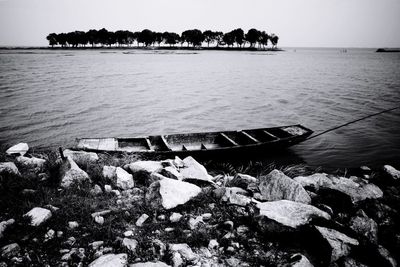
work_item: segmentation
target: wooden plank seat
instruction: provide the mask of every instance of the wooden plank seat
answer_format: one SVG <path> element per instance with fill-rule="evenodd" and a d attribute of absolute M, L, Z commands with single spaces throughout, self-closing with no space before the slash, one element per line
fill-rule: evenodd
<path fill-rule="evenodd" d="M 273 138 L 274 139 L 280 139 L 278 137 L 272 134 L 265 130 L 263 130 L 263 134 L 264 133 L 269 136 Z"/>
<path fill-rule="evenodd" d="M 243 131 L 239 131 L 239 133 L 246 137 L 247 139 L 254 143 L 260 143 L 260 141 L 255 138 L 247 133 L 248 132 Z"/>
<path fill-rule="evenodd" d="M 228 143 L 234 146 L 238 146 L 239 145 L 225 134 L 224 133 L 220 133 L 219 136 L 223 138 L 223 140 L 224 140 Z"/>

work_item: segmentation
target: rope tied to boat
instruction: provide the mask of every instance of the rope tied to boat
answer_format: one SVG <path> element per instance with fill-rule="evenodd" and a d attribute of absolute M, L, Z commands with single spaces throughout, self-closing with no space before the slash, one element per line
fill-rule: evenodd
<path fill-rule="evenodd" d="M 338 129 L 349 125 L 375 116 L 392 111 L 400 108 L 400 106 L 396 106 L 398 107 L 395 107 L 388 109 L 372 114 L 365 116 L 361 118 L 357 119 L 351 121 L 334 127 L 317 134 L 313 135 L 304 140 L 309 140 L 327 133 Z"/>

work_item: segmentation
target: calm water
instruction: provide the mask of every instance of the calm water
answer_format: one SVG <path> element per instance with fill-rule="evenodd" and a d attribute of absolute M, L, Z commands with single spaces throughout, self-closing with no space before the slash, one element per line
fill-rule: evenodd
<path fill-rule="evenodd" d="M 28 142 L 31 147 L 52 148 L 71 145 L 76 137 L 134 136 L 167 133 L 255 128 L 300 123 L 318 132 L 356 118 L 399 105 L 400 101 L 400 53 L 376 53 L 369 49 L 351 49 L 344 53 L 337 49 L 290 49 L 281 53 L 261 52 L 200 51 L 129 51 L 118 50 L 74 51 L 20 50 L 0 50 L 0 145 L 7 146 L 22 141 Z M 346 167 L 367 164 L 376 166 L 383 163 L 400 164 L 400 111 L 398 110 L 335 131 L 292 148 L 292 150 L 309 164 L 330 167 Z"/>

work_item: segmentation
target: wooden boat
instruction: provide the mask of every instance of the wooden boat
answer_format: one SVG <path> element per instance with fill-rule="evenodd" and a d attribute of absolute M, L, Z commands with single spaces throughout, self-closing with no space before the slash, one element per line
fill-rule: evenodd
<path fill-rule="evenodd" d="M 294 145 L 303 141 L 314 132 L 301 125 L 290 125 L 288 126 L 234 131 L 212 132 L 179 134 L 163 135 L 156 135 L 145 137 L 123 138 L 85 138 L 77 139 L 73 149 L 100 152 L 121 152 L 136 153 L 148 155 L 173 155 L 184 156 L 188 155 L 197 156 L 222 156 L 247 153 L 268 153 Z"/>

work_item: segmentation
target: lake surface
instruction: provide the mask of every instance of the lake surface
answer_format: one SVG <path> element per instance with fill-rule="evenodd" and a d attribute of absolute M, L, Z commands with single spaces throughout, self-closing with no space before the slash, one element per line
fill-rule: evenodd
<path fill-rule="evenodd" d="M 360 117 L 400 105 L 400 53 L 375 53 L 373 49 L 348 49 L 346 54 L 339 49 L 289 49 L 285 52 L 207 51 L 87 50 L 0 50 L 0 145 L 4 147 L 23 141 L 36 148 L 53 148 L 72 145 L 76 137 L 90 137 L 129 136 L 242 129 L 275 126 L 300 123 L 318 132 Z M 375 166 L 385 163 L 400 165 L 400 109 L 349 126 L 295 146 L 291 150 L 310 165 L 334 168 L 354 167 L 365 164 Z"/>

